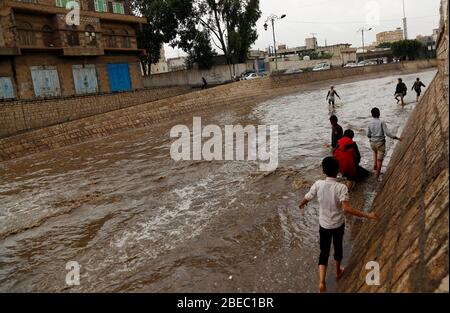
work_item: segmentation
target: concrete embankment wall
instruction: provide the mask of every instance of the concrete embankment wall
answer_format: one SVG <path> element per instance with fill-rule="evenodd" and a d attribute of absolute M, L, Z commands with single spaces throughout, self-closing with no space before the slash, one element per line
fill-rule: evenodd
<path fill-rule="evenodd" d="M 76 96 L 44 100 L 0 101 L 0 138 L 10 136 L 22 132 L 59 124 L 128 107 L 144 103 L 158 100 L 190 92 L 190 88 L 182 86 L 153 89 L 148 89 L 119 93 L 99 95 Z"/>
<path fill-rule="evenodd" d="M 449 253 L 449 146 L 448 51 L 448 21 L 443 27 L 439 47 L 439 72 L 410 117 L 402 136 L 404 141 L 397 145 L 381 187 L 371 209 L 382 217 L 380 222 L 364 222 L 361 230 L 354 242 L 353 251 L 347 269 L 347 274 L 340 283 L 339 289 L 343 292 L 392 292 L 396 293 L 448 291 Z M 370 286 L 366 284 L 366 277 L 369 271 L 365 269 L 367 262 L 377 261 L 381 269 L 380 286 Z"/>
<path fill-rule="evenodd" d="M 79 143 L 96 138 L 100 138 L 129 129 L 144 127 L 178 115 L 211 108 L 217 106 L 227 106 L 236 104 L 243 105 L 249 105 L 298 90 L 308 83 L 361 75 L 362 80 L 367 74 L 378 73 L 385 74 L 415 72 L 435 65 L 435 61 L 418 61 L 414 62 L 382 65 L 362 68 L 342 69 L 321 72 L 267 77 L 255 80 L 238 82 L 213 88 L 142 104 L 61 124 L 0 139 L 0 161 L 16 158 L 47 150 Z"/>
<path fill-rule="evenodd" d="M 165 73 L 152 75 L 144 78 L 143 81 L 143 85 L 148 88 L 171 86 L 190 86 L 194 87 L 203 85 L 202 76 L 206 79 L 209 84 L 222 84 L 231 80 L 230 69 L 229 65 L 219 65 L 207 70 L 184 70 Z M 248 69 L 247 63 L 234 64 L 234 72 L 238 75 Z"/>

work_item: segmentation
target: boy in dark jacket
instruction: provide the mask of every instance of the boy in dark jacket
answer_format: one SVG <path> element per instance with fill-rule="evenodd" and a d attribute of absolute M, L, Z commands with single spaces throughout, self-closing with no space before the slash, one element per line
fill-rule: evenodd
<path fill-rule="evenodd" d="M 402 107 L 403 106 L 405 105 L 404 98 L 407 94 L 407 90 L 408 90 L 406 85 L 401 78 L 399 78 L 395 93 L 395 99 L 397 100 L 397 104 L 401 102 Z"/>
<path fill-rule="evenodd" d="M 332 141 L 331 146 L 334 153 L 334 151 L 338 146 L 338 142 L 343 136 L 343 128 L 338 124 L 338 120 L 337 116 L 333 115 L 330 118 L 330 122 L 332 126 Z"/>
<path fill-rule="evenodd" d="M 422 92 L 422 87 L 426 88 L 426 84 L 425 86 L 418 77 L 412 88 L 412 90 L 416 91 L 417 97 L 417 101 L 418 103 Z"/>

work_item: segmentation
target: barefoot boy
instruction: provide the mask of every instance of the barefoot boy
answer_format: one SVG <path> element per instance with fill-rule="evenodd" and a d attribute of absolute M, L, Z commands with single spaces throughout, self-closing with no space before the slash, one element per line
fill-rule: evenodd
<path fill-rule="evenodd" d="M 368 129 L 368 133 L 367 135 L 370 140 L 371 147 L 374 153 L 374 170 L 376 171 L 377 179 L 379 179 L 381 175 L 381 171 L 386 151 L 386 136 L 395 140 L 401 141 L 401 139 L 391 134 L 385 122 L 381 121 L 380 117 L 381 114 L 379 108 L 373 108 L 371 112 L 373 119 L 370 123 Z"/>
<path fill-rule="evenodd" d="M 417 78 L 417 79 L 412 88 L 416 93 L 417 95 L 417 102 L 419 102 L 422 91 L 422 87 L 426 88 L 426 85 L 419 79 L 421 78 Z"/>
<path fill-rule="evenodd" d="M 320 205 L 319 215 L 320 229 L 320 257 L 319 264 L 320 284 L 319 291 L 324 294 L 327 290 L 326 283 L 326 275 L 332 240 L 334 247 L 334 258 L 336 262 L 336 275 L 337 279 L 341 278 L 344 272 L 344 268 L 340 266 L 343 259 L 343 240 L 345 229 L 345 213 L 356 216 L 375 220 L 379 217 L 373 213 L 366 213 L 352 208 L 349 202 L 349 192 L 347 187 L 343 184 L 337 182 L 336 179 L 339 169 L 339 164 L 337 160 L 331 157 L 323 159 L 322 165 L 323 171 L 326 175 L 327 179 L 316 182 L 300 204 L 300 208 L 304 209 L 309 202 L 317 197 Z"/>
<path fill-rule="evenodd" d="M 335 105 L 336 98 L 337 96 L 340 100 L 341 99 L 334 87 L 335 86 L 331 86 L 326 98 L 330 106 L 331 104 L 334 109 Z"/>
<path fill-rule="evenodd" d="M 405 105 L 404 98 L 406 97 L 407 93 L 408 90 L 406 85 L 401 78 L 399 78 L 395 93 L 395 99 L 397 100 L 397 104 L 401 102 L 402 107 L 403 106 Z"/>

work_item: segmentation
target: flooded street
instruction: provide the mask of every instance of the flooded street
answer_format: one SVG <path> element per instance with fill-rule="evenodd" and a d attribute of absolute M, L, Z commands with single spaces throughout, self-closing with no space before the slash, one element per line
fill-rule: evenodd
<path fill-rule="evenodd" d="M 415 94 L 410 91 L 405 109 L 397 105 L 393 97 L 397 76 L 380 78 L 344 84 L 334 83 L 342 99 L 332 113 L 325 100 L 328 86 L 316 90 L 304 91 L 270 100 L 255 106 L 220 108 L 193 115 L 201 116 L 203 125 L 279 125 L 279 168 L 271 174 L 258 172 L 257 164 L 246 162 L 174 162 L 170 157 L 171 140 L 169 134 L 173 125 L 182 124 L 192 127 L 192 114 L 150 127 L 16 160 L 0 163 L 0 292 L 272 292 L 317 292 L 318 232 L 318 207 L 315 201 L 304 211 L 298 210 L 298 202 L 313 182 L 321 177 L 320 161 L 331 152 L 326 146 L 332 137 L 328 117 L 335 112 L 342 127 L 354 129 L 363 159 L 362 166 L 372 169 L 372 154 L 365 132 L 373 106 L 379 107 L 393 134 L 400 130 L 415 105 Z M 355 206 L 368 209 L 377 185 L 372 178 L 354 191 Z M 65 282 L 68 261 L 77 261 L 81 266 L 80 286 L 68 287 Z M 429 71 L 403 77 L 409 89 L 418 75 L 427 86 L 436 73 Z M 346 237 L 347 258 L 351 247 L 351 221 Z M 388 139 L 388 147 L 392 148 L 393 141 Z"/>

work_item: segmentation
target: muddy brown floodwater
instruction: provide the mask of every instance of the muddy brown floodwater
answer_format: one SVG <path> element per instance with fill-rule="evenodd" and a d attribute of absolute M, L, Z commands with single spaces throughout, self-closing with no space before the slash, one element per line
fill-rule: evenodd
<path fill-rule="evenodd" d="M 325 101 L 327 89 L 325 85 L 318 89 L 287 95 L 250 107 L 217 108 L 201 115 L 204 125 L 253 124 L 279 125 L 279 169 L 269 175 L 258 172 L 256 164 L 244 162 L 173 162 L 170 157 L 170 129 L 177 124 L 192 126 L 192 115 L 143 129 L 134 130 L 107 138 L 11 161 L 0 163 L 0 291 L 7 292 L 295 292 L 317 292 L 318 208 L 315 202 L 302 212 L 298 208 L 298 202 L 311 184 L 321 177 L 320 162 L 330 151 L 324 146 L 331 138 L 328 118 L 331 113 Z M 393 94 L 397 77 L 391 76 L 339 85 L 335 85 L 343 100 L 338 102 L 336 112 L 344 128 L 353 128 L 363 156 L 363 166 L 371 168 L 371 152 L 364 132 L 373 106 L 381 107 L 383 117 L 395 133 L 400 130 L 414 106 L 415 95 L 409 94 L 406 108 L 395 105 Z M 358 186 L 354 194 L 355 205 L 367 209 L 375 193 L 376 184 L 371 180 Z M 66 287 L 66 264 L 69 260 L 81 264 L 80 287 Z M 429 83 L 436 72 L 420 72 L 422 80 Z M 348 231 L 346 237 L 347 257 L 351 247 L 352 231 Z M 409 87 L 418 74 L 403 76 Z M 355 224 L 349 221 L 348 228 Z M 331 274 L 329 280 L 333 287 Z"/>

